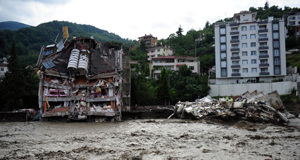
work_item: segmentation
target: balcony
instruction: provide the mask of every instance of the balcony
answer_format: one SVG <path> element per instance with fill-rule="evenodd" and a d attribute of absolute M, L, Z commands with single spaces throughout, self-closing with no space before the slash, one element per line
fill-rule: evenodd
<path fill-rule="evenodd" d="M 259 29 L 258 31 L 259 33 L 268 32 L 268 29 Z"/>
<path fill-rule="evenodd" d="M 257 40 L 262 41 L 268 41 L 268 40 L 267 36 L 266 38 L 260 38 Z"/>
<path fill-rule="evenodd" d="M 267 46 L 261 46 L 260 45 L 259 50 L 269 49 L 269 47 Z"/>
<path fill-rule="evenodd" d="M 260 53 L 259 58 L 269 58 L 269 55 L 267 54 L 261 54 Z"/>
<path fill-rule="evenodd" d="M 233 39 L 229 42 L 234 43 L 239 43 L 239 39 Z"/>
<path fill-rule="evenodd" d="M 239 23 L 230 23 L 230 26 L 239 26 Z"/>
<path fill-rule="evenodd" d="M 240 51 L 240 49 L 238 48 L 231 48 L 231 51 Z"/>
<path fill-rule="evenodd" d="M 240 58 L 240 56 L 233 56 L 232 55 L 231 60 L 239 60 Z"/>
<path fill-rule="evenodd" d="M 221 60 L 227 60 L 227 57 L 221 57 Z"/>
<path fill-rule="evenodd" d="M 239 34 L 239 31 L 231 31 L 230 34 L 231 35 Z"/>
<path fill-rule="evenodd" d="M 240 68 L 240 65 L 231 65 L 231 68 Z"/>
<path fill-rule="evenodd" d="M 260 74 L 261 76 L 266 75 L 270 75 L 270 73 L 268 72 L 260 72 Z"/>
<path fill-rule="evenodd" d="M 237 76 L 241 76 L 241 74 L 239 73 L 232 73 L 231 76 L 236 77 Z"/>
<path fill-rule="evenodd" d="M 259 67 L 268 67 L 270 65 L 267 63 L 263 63 L 265 64 L 259 64 Z"/>
<path fill-rule="evenodd" d="M 258 21 L 258 24 L 264 24 L 268 23 L 268 20 L 262 20 Z"/>

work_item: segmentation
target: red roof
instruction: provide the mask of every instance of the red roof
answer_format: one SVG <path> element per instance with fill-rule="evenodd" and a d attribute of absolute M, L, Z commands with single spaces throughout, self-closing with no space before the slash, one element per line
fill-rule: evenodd
<path fill-rule="evenodd" d="M 130 64 L 139 64 L 139 62 L 138 61 L 130 60 Z"/>
<path fill-rule="evenodd" d="M 151 59 L 173 59 L 178 58 L 176 59 L 181 58 L 185 58 L 183 59 L 190 58 L 196 58 L 197 60 L 197 57 L 187 56 L 163 56 L 159 57 L 155 57 Z"/>

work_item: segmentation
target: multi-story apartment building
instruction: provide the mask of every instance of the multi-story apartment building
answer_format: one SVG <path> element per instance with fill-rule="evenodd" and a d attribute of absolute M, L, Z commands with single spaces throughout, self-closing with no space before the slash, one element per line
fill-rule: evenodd
<path fill-rule="evenodd" d="M 300 36 L 300 10 L 296 10 L 298 11 L 291 11 L 288 16 L 287 19 L 287 26 L 294 26 L 295 28 L 295 36 L 298 37 Z"/>
<path fill-rule="evenodd" d="M 225 84 L 247 82 L 254 82 L 263 81 L 268 82 L 273 80 L 273 78 L 278 78 L 286 75 L 286 66 L 285 43 L 285 31 L 284 20 L 270 17 L 266 20 L 255 20 L 257 12 L 242 11 L 242 12 L 234 14 L 234 22 L 224 22 L 216 23 L 214 28 L 215 30 L 215 52 L 216 74 L 216 84 Z"/>
<path fill-rule="evenodd" d="M 158 46 L 151 48 L 147 49 L 148 53 L 147 52 L 148 58 L 147 60 L 149 61 L 153 60 L 151 59 L 155 57 L 165 56 L 169 56 L 173 55 L 173 49 L 170 48 L 170 46 L 165 46 L 167 45 L 164 46 L 160 45 L 162 46 Z"/>
<path fill-rule="evenodd" d="M 198 73 L 196 74 L 200 75 L 200 61 L 196 58 L 198 57 L 184 56 L 163 56 L 159 57 L 154 57 L 150 63 L 150 75 L 154 77 L 155 78 L 159 78 L 162 68 L 164 67 L 168 70 L 178 71 L 180 66 L 185 65 L 191 69 L 193 73 Z"/>
<path fill-rule="evenodd" d="M 144 41 L 146 45 L 146 46 L 150 48 L 150 47 L 154 47 L 157 43 L 157 38 L 152 36 L 151 34 L 149 35 L 144 34 L 146 35 L 138 38 L 139 40 L 139 45 L 141 45 L 141 41 Z"/>

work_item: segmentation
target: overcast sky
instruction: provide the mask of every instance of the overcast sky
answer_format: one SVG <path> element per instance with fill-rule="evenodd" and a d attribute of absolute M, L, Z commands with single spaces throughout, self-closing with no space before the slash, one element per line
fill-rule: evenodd
<path fill-rule="evenodd" d="M 0 22 L 5 21 L 18 21 L 29 25 L 36 26 L 42 23 L 55 20 L 72 22 L 80 24 L 88 24 L 96 27 L 116 34 L 124 38 L 135 39 L 146 34 L 151 34 L 159 39 L 166 38 L 172 33 L 175 33 L 180 25 L 183 28 L 184 34 L 191 29 L 199 30 L 204 27 L 206 21 L 212 23 L 220 19 L 231 17 L 242 10 L 247 10 L 252 6 L 256 8 L 263 7 L 266 1 L 262 0 L 151 0 L 147 1 L 141 0 L 0 0 Z M 283 9 L 284 6 L 295 7 L 300 7 L 300 0 L 268 0 L 270 6 L 276 5 Z"/>

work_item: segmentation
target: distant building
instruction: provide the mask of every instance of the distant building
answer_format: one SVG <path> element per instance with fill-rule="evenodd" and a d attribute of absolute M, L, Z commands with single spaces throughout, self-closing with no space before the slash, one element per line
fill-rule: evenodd
<path fill-rule="evenodd" d="M 8 71 L 7 64 L 3 63 L 0 63 L 0 82 L 4 77 L 5 73 Z"/>
<path fill-rule="evenodd" d="M 166 46 L 166 45 L 164 46 L 158 46 L 151 48 L 147 49 L 148 53 L 147 52 L 148 59 L 146 60 L 151 61 L 152 59 L 152 58 L 156 57 L 165 56 L 169 56 L 173 55 L 173 49 L 170 48 L 170 46 Z"/>
<path fill-rule="evenodd" d="M 257 12 L 243 11 L 242 12 L 234 14 L 234 22 L 222 22 L 216 23 L 214 28 L 215 36 L 215 53 L 216 75 L 216 84 L 244 83 L 251 81 L 253 82 L 263 81 L 267 82 L 277 78 L 286 76 L 286 66 L 285 43 L 285 28 L 283 19 L 274 19 L 272 16 L 265 20 L 255 20 Z"/>
<path fill-rule="evenodd" d="M 162 56 L 160 57 L 156 57 L 152 58 L 152 60 L 149 65 L 150 71 L 150 75 L 154 77 L 155 78 L 159 78 L 162 68 L 165 67 L 167 71 L 168 70 L 178 71 L 180 66 L 185 65 L 192 70 L 192 72 L 197 74 L 200 75 L 200 62 L 197 57 L 185 56 Z"/>
<path fill-rule="evenodd" d="M 151 34 L 149 35 L 144 34 L 146 35 L 138 38 L 139 40 L 139 45 L 141 45 L 141 40 L 142 42 L 143 40 L 148 48 L 154 47 L 157 43 L 157 38 L 152 36 Z"/>
<path fill-rule="evenodd" d="M 294 26 L 295 28 L 295 36 L 298 38 L 300 35 L 300 10 L 293 10 L 295 11 L 291 11 L 288 16 L 287 19 L 287 26 Z"/>
<path fill-rule="evenodd" d="M 1 60 L 0 58 L 0 82 L 4 77 L 5 73 L 8 71 L 7 62 L 6 58 L 2 58 Z"/>

